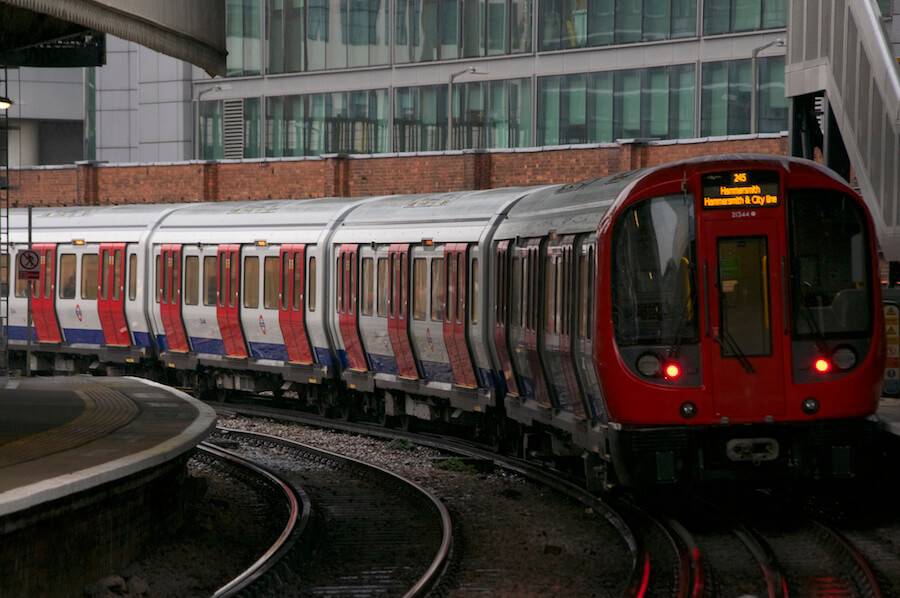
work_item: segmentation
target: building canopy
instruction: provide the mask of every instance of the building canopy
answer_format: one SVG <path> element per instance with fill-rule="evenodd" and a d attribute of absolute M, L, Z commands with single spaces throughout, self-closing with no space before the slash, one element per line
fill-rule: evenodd
<path fill-rule="evenodd" d="M 111 34 L 201 67 L 212 75 L 225 75 L 225 0 L 156 0 L 149 2 L 142 0 L 1 0 L 0 5 L 0 64 L 11 66 L 94 66 L 104 64 L 105 34 Z"/>

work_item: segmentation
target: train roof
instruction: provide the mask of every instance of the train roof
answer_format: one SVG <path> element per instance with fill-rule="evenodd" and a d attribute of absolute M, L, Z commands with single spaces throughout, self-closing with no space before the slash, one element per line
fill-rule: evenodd
<path fill-rule="evenodd" d="M 118 206 L 97 206 L 42 208 L 33 208 L 32 213 L 32 242 L 56 241 L 69 237 L 90 242 L 136 242 L 145 231 L 167 213 L 178 209 L 181 205 L 167 204 L 133 204 Z M 10 233 L 12 242 L 22 243 L 27 238 L 28 224 L 28 210 L 21 208 L 10 210 Z"/>

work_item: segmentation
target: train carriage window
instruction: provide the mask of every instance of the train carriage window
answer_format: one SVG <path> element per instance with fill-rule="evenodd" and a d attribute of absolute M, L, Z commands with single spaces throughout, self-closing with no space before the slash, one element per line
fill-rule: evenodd
<path fill-rule="evenodd" d="M 413 297 L 413 318 L 416 320 L 424 320 L 426 317 L 427 307 L 426 303 L 427 293 L 427 262 L 425 258 L 415 258 L 413 272 L 413 286 L 414 290 Z"/>
<path fill-rule="evenodd" d="M 101 270 L 100 275 L 100 300 L 106 300 L 109 298 L 111 269 L 112 262 L 109 250 L 103 250 L 101 253 L 100 266 Z"/>
<path fill-rule="evenodd" d="M 232 308 L 236 306 L 239 292 L 239 270 L 238 253 L 233 251 L 231 254 L 231 277 L 230 284 L 229 307 Z M 257 306 L 258 304 L 258 268 L 257 270 L 256 282 L 257 288 Z"/>
<path fill-rule="evenodd" d="M 162 303 L 167 305 L 170 301 L 171 293 L 171 270 L 173 258 L 171 252 L 165 251 L 163 257 L 163 269 L 162 273 L 163 279 Z"/>
<path fill-rule="evenodd" d="M 74 299 L 76 292 L 76 267 L 77 263 L 75 254 L 60 254 L 59 281 L 59 298 L 64 299 Z"/>
<path fill-rule="evenodd" d="M 102 250 L 100 263 L 102 269 L 100 275 L 101 280 L 100 293 L 100 300 L 107 300 L 109 289 L 109 278 L 110 270 L 109 250 Z"/>
<path fill-rule="evenodd" d="M 5 253 L 0 254 L 0 296 L 7 297 L 9 292 L 9 254 Z"/>
<path fill-rule="evenodd" d="M 230 259 L 227 253 L 222 253 L 219 262 L 219 283 L 221 286 L 218 299 L 219 299 L 218 303 L 219 307 L 226 307 L 229 295 L 228 284 L 229 279 L 228 277 L 229 263 Z"/>
<path fill-rule="evenodd" d="M 431 293 L 431 321 L 443 321 L 445 307 L 444 262 L 444 258 L 436 258 L 432 260 L 431 269 L 432 276 Z"/>
<path fill-rule="evenodd" d="M 337 256 L 336 265 L 336 277 L 335 275 L 336 291 L 335 295 L 336 305 L 336 309 L 338 313 L 344 313 L 343 306 L 342 290 L 344 282 L 343 275 L 343 255 Z"/>
<path fill-rule="evenodd" d="M 29 281 L 18 277 L 17 274 L 15 282 L 15 296 L 21 298 L 26 298 L 30 288 Z"/>
<path fill-rule="evenodd" d="M 244 275 L 243 306 L 246 308 L 252 308 L 254 309 L 259 307 L 259 259 L 255 256 L 246 256 L 244 259 Z"/>
<path fill-rule="evenodd" d="M 385 258 L 379 258 L 377 261 L 377 315 L 380 317 L 387 317 L 389 310 L 390 280 L 389 277 L 388 260 Z"/>
<path fill-rule="evenodd" d="M 280 306 L 282 310 L 287 310 L 290 304 L 290 290 L 292 283 L 292 272 L 294 263 L 286 252 L 282 257 L 281 264 L 281 297 Z"/>
<path fill-rule="evenodd" d="M 9 254 L 5 253 L 0 254 L 0 296 L 7 297 L 9 293 Z"/>
<path fill-rule="evenodd" d="M 556 291 L 557 301 L 555 317 L 555 326 L 558 333 L 565 334 L 567 331 L 566 320 L 565 316 L 567 303 L 567 295 L 566 291 L 568 282 L 568 263 L 566 251 L 564 251 L 563 256 L 557 258 L 557 272 Z"/>
<path fill-rule="evenodd" d="M 350 252 L 350 277 L 349 281 L 350 299 L 349 312 L 352 316 L 356 313 L 357 293 L 356 285 L 358 282 L 357 278 L 358 276 L 357 271 L 358 265 L 356 252 Z"/>
<path fill-rule="evenodd" d="M 205 256 L 203 260 L 203 266 L 204 270 L 203 275 L 203 289 L 204 305 L 208 306 L 212 306 L 216 305 L 217 295 L 217 256 Z"/>
<path fill-rule="evenodd" d="M 402 253 L 400 259 L 400 274 L 401 296 L 401 304 L 399 307 L 399 316 L 401 320 L 405 319 L 407 310 L 408 300 L 408 272 L 407 253 Z"/>
<path fill-rule="evenodd" d="M 313 313 L 316 310 L 317 300 L 317 289 L 316 266 L 316 259 L 314 256 L 309 258 L 308 271 L 308 287 L 307 300 L 308 310 Z"/>
<path fill-rule="evenodd" d="M 462 323 L 464 319 L 466 299 L 466 291 L 467 287 L 466 280 L 465 255 L 464 252 L 457 253 L 457 271 L 458 275 L 457 290 L 457 300 L 456 323 Z"/>
<path fill-rule="evenodd" d="M 161 263 L 162 259 L 161 255 L 157 255 L 155 262 L 156 298 L 156 302 L 159 303 L 161 302 L 163 284 Z"/>
<path fill-rule="evenodd" d="M 122 249 L 116 249 L 114 256 L 114 261 L 113 265 L 114 269 L 113 278 L 113 300 L 119 301 L 121 297 L 122 279 Z"/>
<path fill-rule="evenodd" d="M 556 332 L 555 320 L 556 316 L 556 293 L 557 289 L 556 278 L 556 274 L 557 258 L 549 255 L 545 257 L 545 297 L 544 306 L 545 310 L 544 319 L 544 324 L 546 331 L 551 333 Z"/>
<path fill-rule="evenodd" d="M 293 256 L 293 299 L 292 306 L 294 311 L 299 311 L 302 309 L 303 295 L 303 287 L 302 268 L 303 262 L 301 253 L 295 252 Z M 315 258 L 311 258 L 311 263 L 315 264 Z M 314 305 L 312 305 L 310 311 L 314 311 Z"/>
<path fill-rule="evenodd" d="M 263 304 L 265 309 L 273 310 L 278 308 L 279 262 L 279 257 L 267 256 L 264 261 L 263 290 L 264 288 Z"/>
<path fill-rule="evenodd" d="M 130 254 L 129 259 L 128 286 L 129 287 L 128 298 L 131 302 L 136 299 L 137 285 L 137 266 L 138 260 L 136 254 Z"/>
<path fill-rule="evenodd" d="M 510 325 L 521 326 L 523 296 L 522 295 L 522 259 L 517 256 L 512 259 L 512 277 L 510 283 L 510 292 L 509 300 L 510 317 Z"/>
<path fill-rule="evenodd" d="M 472 324 L 477 324 L 479 320 L 478 310 L 479 300 L 479 263 L 477 258 L 474 258 L 471 263 L 471 282 L 470 305 L 470 320 Z"/>
<path fill-rule="evenodd" d="M 54 267 L 55 265 L 53 257 L 53 252 L 48 249 L 45 253 L 45 258 L 46 266 L 44 282 L 44 298 L 50 298 L 52 295 L 53 281 L 55 280 L 54 275 Z"/>
<path fill-rule="evenodd" d="M 362 261 L 361 290 L 361 314 L 367 316 L 372 316 L 374 312 L 374 294 L 373 290 L 374 276 L 374 259 L 371 257 L 365 257 Z"/>
<path fill-rule="evenodd" d="M 184 290 L 184 303 L 187 305 L 197 305 L 199 302 L 199 256 L 185 256 L 185 262 L 184 273 L 185 277 Z"/>
<path fill-rule="evenodd" d="M 81 289 L 81 299 L 97 300 L 98 288 L 97 282 L 98 278 L 98 262 L 99 258 L 98 254 L 86 254 L 82 256 Z"/>
<path fill-rule="evenodd" d="M 454 308 L 456 300 L 456 290 L 458 271 L 458 262 L 452 254 L 447 260 L 447 268 L 446 277 L 447 287 L 446 296 L 447 306 L 445 314 L 445 322 L 450 323 L 453 321 L 453 317 L 452 312 Z"/>
<path fill-rule="evenodd" d="M 588 266 L 588 256 L 582 253 L 579 257 L 578 264 L 578 269 L 579 273 L 578 278 L 579 283 L 578 290 L 578 308 L 577 333 L 580 338 L 587 338 L 588 322 L 588 299 L 589 295 Z"/>
<path fill-rule="evenodd" d="M 173 251 L 172 256 L 172 289 L 171 304 L 176 305 L 180 302 L 181 279 L 181 273 L 180 269 L 181 265 L 181 256 L 180 251 L 177 252 Z"/>

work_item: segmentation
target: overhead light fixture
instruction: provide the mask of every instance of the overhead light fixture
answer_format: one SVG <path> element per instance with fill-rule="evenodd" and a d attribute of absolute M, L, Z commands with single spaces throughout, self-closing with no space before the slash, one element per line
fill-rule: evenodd
<path fill-rule="evenodd" d="M 4 96 L 0 96 L 0 110 L 4 111 L 10 109 L 13 104 L 12 100 Z"/>

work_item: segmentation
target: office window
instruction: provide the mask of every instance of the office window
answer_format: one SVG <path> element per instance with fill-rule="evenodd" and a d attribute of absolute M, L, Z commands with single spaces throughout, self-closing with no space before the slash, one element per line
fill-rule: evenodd
<path fill-rule="evenodd" d="M 244 259 L 244 273 L 243 306 L 246 308 L 259 308 L 259 259 L 255 256 L 246 256 Z M 236 273 L 238 268 L 233 268 L 232 272 Z"/>
<path fill-rule="evenodd" d="M 96 254 L 85 254 L 82 256 L 81 273 L 81 298 L 95 300 L 98 295 L 99 256 Z"/>
<path fill-rule="evenodd" d="M 76 295 L 76 267 L 77 263 L 75 254 L 60 254 L 59 281 L 59 298 L 64 299 L 74 299 Z"/>
<path fill-rule="evenodd" d="M 185 277 L 184 286 L 184 303 L 187 305 L 197 305 L 199 302 L 199 283 L 200 279 L 199 266 L 199 256 L 185 256 L 185 262 L 184 273 Z"/>
<path fill-rule="evenodd" d="M 264 288 L 263 304 L 265 309 L 278 309 L 279 289 L 279 266 L 280 258 L 273 256 L 267 256 L 264 261 L 263 290 Z"/>
<path fill-rule="evenodd" d="M 773 28 L 786 27 L 786 0 L 705 0 L 704 4 L 703 25 L 703 34 L 708 35 Z"/>
<path fill-rule="evenodd" d="M 226 7 L 226 49 L 228 53 L 226 60 L 226 66 L 227 76 L 257 75 L 261 73 L 261 19 L 260 10 L 262 4 L 260 0 L 227 0 Z"/>
<path fill-rule="evenodd" d="M 761 133 L 767 133 L 785 131 L 788 127 L 788 115 L 789 103 L 785 95 L 785 56 L 780 56 L 758 58 L 757 103 L 757 131 Z"/>
<path fill-rule="evenodd" d="M 701 116 L 701 136 L 717 136 L 750 133 L 750 60 L 705 63 L 702 67 Z"/>

